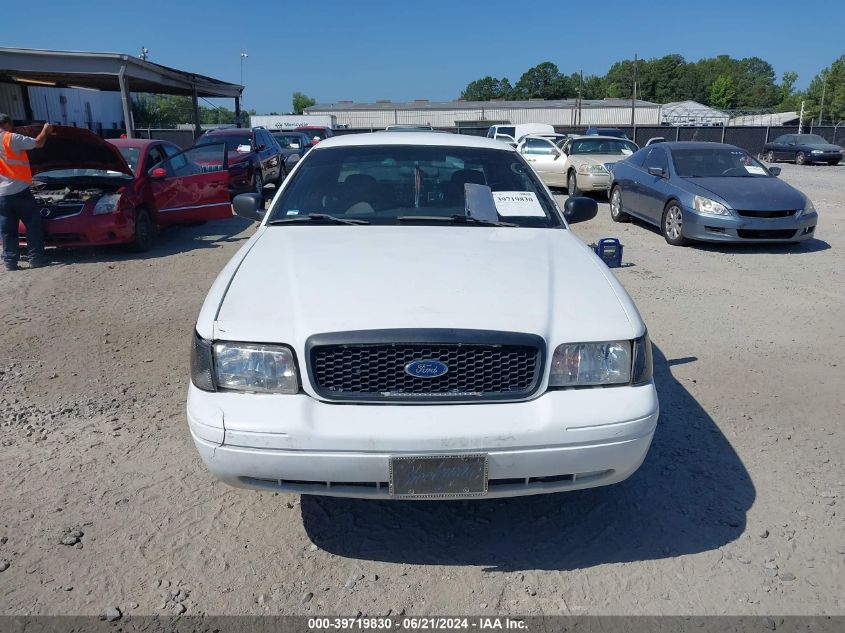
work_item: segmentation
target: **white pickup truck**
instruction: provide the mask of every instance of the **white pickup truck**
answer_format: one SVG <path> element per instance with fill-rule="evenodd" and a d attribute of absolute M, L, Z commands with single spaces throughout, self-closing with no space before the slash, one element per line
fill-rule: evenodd
<path fill-rule="evenodd" d="M 652 377 L 651 347 L 644 324 L 630 298 L 601 260 L 569 230 L 562 211 L 521 155 L 498 141 L 459 135 L 392 132 L 335 137 L 322 142 L 309 152 L 285 181 L 265 215 L 256 195 L 246 193 L 234 199 L 235 213 L 262 222 L 256 232 L 218 275 L 199 315 L 193 342 L 187 416 L 194 442 L 209 470 L 234 486 L 308 494 L 401 499 L 484 498 L 555 492 L 615 483 L 629 477 L 645 459 L 657 423 L 658 401 Z M 592 212 L 594 200 L 570 197 L 567 210 Z"/>

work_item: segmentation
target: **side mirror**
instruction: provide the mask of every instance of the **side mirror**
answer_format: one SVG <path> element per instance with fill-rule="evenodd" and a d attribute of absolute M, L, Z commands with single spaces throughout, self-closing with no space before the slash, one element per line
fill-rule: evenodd
<path fill-rule="evenodd" d="M 774 176 L 779 176 L 781 173 L 781 168 L 776 166 L 772 166 L 768 167 L 769 172 Z"/>
<path fill-rule="evenodd" d="M 253 193 L 245 193 L 235 196 L 233 202 L 233 206 L 235 214 L 241 217 L 254 221 L 261 221 L 264 216 L 263 198 L 259 194 Z"/>
<path fill-rule="evenodd" d="M 564 216 L 568 219 L 574 216 L 595 216 L 598 211 L 598 205 L 595 199 L 582 196 L 569 196 L 564 203 Z"/>
<path fill-rule="evenodd" d="M 653 176 L 665 178 L 666 174 L 662 168 L 658 167 L 648 167 L 648 173 Z"/>
<path fill-rule="evenodd" d="M 149 174 L 152 179 L 163 179 L 167 177 L 167 172 L 164 168 L 160 167 L 154 167 Z"/>

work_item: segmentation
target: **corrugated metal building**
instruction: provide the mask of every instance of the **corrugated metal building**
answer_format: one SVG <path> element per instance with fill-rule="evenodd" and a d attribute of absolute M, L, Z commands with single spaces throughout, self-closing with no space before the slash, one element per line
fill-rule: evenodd
<path fill-rule="evenodd" d="M 86 89 L 37 86 L 22 86 L 6 83 L 0 83 L 0 112 L 4 112 L 18 120 L 26 119 L 23 90 L 27 91 L 33 119 L 66 126 L 85 127 L 96 131 L 102 129 L 118 129 L 124 127 L 121 98 L 119 92 Z"/>
<path fill-rule="evenodd" d="M 393 102 L 384 100 L 373 103 L 357 103 L 346 101 L 315 105 L 304 110 L 308 114 L 335 115 L 338 126 L 354 128 L 381 128 L 395 124 L 418 124 L 444 128 L 478 126 L 484 123 L 545 123 L 562 126 L 617 125 L 631 125 L 632 107 L 631 101 L 617 99 L 585 100 L 579 105 L 576 99 L 556 100 L 501 101 L 472 102 L 464 101 L 434 102 L 422 99 L 411 102 Z M 644 101 L 636 101 L 636 125 L 656 125 L 661 122 L 660 105 Z"/>

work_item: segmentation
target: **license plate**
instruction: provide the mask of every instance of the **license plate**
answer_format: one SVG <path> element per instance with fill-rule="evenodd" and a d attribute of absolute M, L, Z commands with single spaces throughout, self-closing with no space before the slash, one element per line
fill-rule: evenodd
<path fill-rule="evenodd" d="M 392 496 L 410 498 L 429 498 L 463 496 L 479 496 L 487 493 L 488 485 L 488 459 L 486 454 L 467 454 L 455 456 L 409 456 L 391 457 L 390 462 L 390 492 Z"/>

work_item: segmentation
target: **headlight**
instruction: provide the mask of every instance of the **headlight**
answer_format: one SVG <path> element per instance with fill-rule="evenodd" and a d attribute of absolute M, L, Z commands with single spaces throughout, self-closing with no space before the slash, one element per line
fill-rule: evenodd
<path fill-rule="evenodd" d="M 549 387 L 568 387 L 598 385 L 627 384 L 631 382 L 632 358 L 630 341 L 614 341 L 597 343 L 569 343 L 558 346 L 554 352 L 549 382 Z"/>
<path fill-rule="evenodd" d="M 720 216 L 728 216 L 732 215 L 731 211 L 722 204 L 713 200 L 700 196 L 696 195 L 694 199 L 694 209 L 698 212 L 704 214 Z"/>
<path fill-rule="evenodd" d="M 276 393 L 293 394 L 298 392 L 298 379 L 295 361 L 291 349 L 284 346 L 220 342 L 212 344 L 195 334 L 191 354 L 191 380 L 197 388 L 207 391 L 215 391 L 219 389 L 265 393 Z"/>
<path fill-rule="evenodd" d="M 805 196 L 805 204 L 803 209 L 799 211 L 798 215 L 804 215 L 816 212 L 816 210 L 813 204 L 809 198 Z"/>
<path fill-rule="evenodd" d="M 632 384 L 637 385 L 647 383 L 652 379 L 653 373 L 653 363 L 652 346 L 647 333 L 645 335 L 633 341 Z"/>
<path fill-rule="evenodd" d="M 578 166 L 578 173 L 583 174 L 589 174 L 608 173 L 604 166 L 601 165 L 586 164 Z"/>
<path fill-rule="evenodd" d="M 93 211 L 93 215 L 107 214 L 116 211 L 121 194 L 117 193 L 112 194 L 107 194 L 100 197 L 95 206 Z"/>
<path fill-rule="evenodd" d="M 821 150 L 811 150 L 810 154 L 819 154 L 824 152 Z"/>
<path fill-rule="evenodd" d="M 278 393 L 293 394 L 298 392 L 297 373 L 292 351 L 288 348 L 281 346 L 237 343 L 215 343 L 213 347 L 214 366 L 216 386 L 221 389 L 267 393 Z"/>

